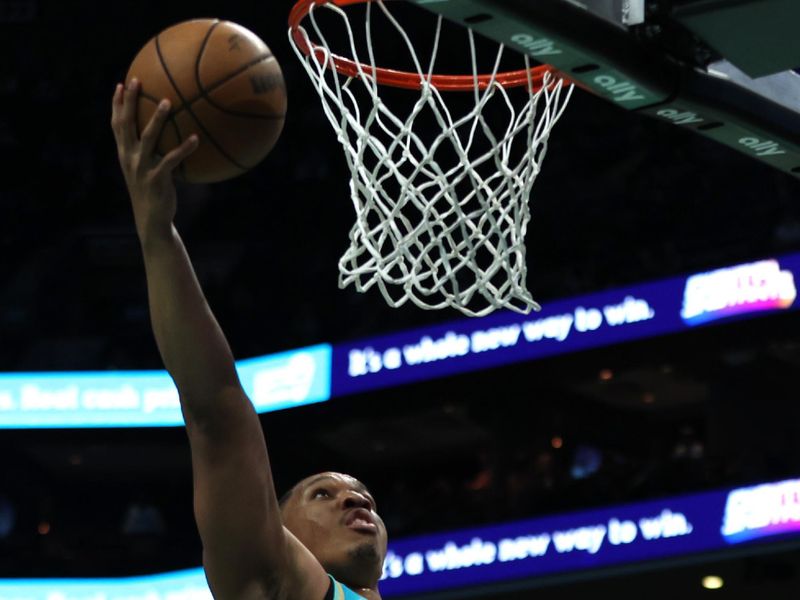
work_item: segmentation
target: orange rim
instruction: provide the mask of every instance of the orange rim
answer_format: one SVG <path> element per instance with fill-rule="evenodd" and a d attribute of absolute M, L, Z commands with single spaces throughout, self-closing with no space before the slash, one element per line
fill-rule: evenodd
<path fill-rule="evenodd" d="M 354 78 L 359 77 L 361 72 L 372 73 L 379 84 L 394 87 L 416 90 L 422 89 L 422 82 L 419 73 L 394 70 L 385 68 L 371 67 L 331 53 L 330 57 L 333 66 L 339 73 Z M 300 30 L 300 24 L 314 6 L 319 6 L 331 3 L 341 7 L 362 3 L 367 3 L 374 0 L 298 0 L 291 12 L 289 18 L 290 29 L 295 43 L 302 52 L 308 57 L 313 51 L 320 61 L 325 60 L 326 52 L 319 46 L 308 43 Z M 527 86 L 530 80 L 535 93 L 541 89 L 545 75 L 556 71 L 547 64 L 527 69 L 499 73 L 495 75 L 479 75 L 477 79 L 479 89 L 485 90 L 493 81 L 507 88 Z M 472 75 L 431 75 L 430 84 L 441 91 L 474 91 L 476 78 Z"/>

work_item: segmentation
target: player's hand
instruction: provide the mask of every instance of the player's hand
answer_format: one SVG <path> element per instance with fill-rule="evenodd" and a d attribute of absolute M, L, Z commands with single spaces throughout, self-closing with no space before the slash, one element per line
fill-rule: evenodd
<path fill-rule="evenodd" d="M 132 202 L 138 236 L 165 234 L 170 231 L 176 210 L 176 194 L 172 174 L 179 164 L 198 147 L 197 135 L 193 135 L 161 158 L 156 152 L 156 144 L 169 114 L 170 106 L 169 101 L 162 100 L 150 121 L 141 133 L 141 137 L 137 136 L 136 115 L 137 103 L 140 84 L 134 78 L 127 87 L 118 83 L 113 97 L 111 126 L 116 140 L 119 160 Z"/>

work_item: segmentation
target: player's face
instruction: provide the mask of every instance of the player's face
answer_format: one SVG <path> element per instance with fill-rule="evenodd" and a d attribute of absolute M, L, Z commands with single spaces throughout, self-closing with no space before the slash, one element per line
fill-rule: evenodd
<path fill-rule="evenodd" d="M 369 588 L 380 578 L 387 547 L 387 534 L 384 523 L 376 511 L 375 501 L 364 485 L 354 478 L 340 473 L 326 472 L 304 479 L 297 487 L 284 513 L 285 525 L 311 552 L 329 573 Z"/>

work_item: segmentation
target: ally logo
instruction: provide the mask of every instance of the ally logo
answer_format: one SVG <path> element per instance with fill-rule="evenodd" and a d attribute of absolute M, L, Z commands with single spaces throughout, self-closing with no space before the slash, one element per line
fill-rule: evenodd
<path fill-rule="evenodd" d="M 556 47 L 556 43 L 552 40 L 548 38 L 538 38 L 526 33 L 519 33 L 510 37 L 511 41 L 521 47 L 533 56 L 543 56 L 558 55 L 562 54 L 562 50 Z"/>
<path fill-rule="evenodd" d="M 691 125 L 701 123 L 706 121 L 695 113 L 690 111 L 683 111 L 679 109 L 671 108 L 664 108 L 657 111 L 657 115 L 677 125 Z"/>
<path fill-rule="evenodd" d="M 629 81 L 622 79 L 618 79 L 610 75 L 602 74 L 593 78 L 593 82 L 606 91 L 611 94 L 614 100 L 621 103 L 640 100 L 644 100 L 645 97 L 638 87 Z"/>
<path fill-rule="evenodd" d="M 737 142 L 757 155 L 763 157 L 763 156 L 782 155 L 786 153 L 777 142 L 770 140 L 763 140 L 751 136 L 747 137 L 742 137 Z"/>
<path fill-rule="evenodd" d="M 242 384 L 259 413 L 314 402 L 327 401 L 330 397 L 332 348 L 327 343 L 312 347 L 240 361 L 237 365 Z"/>
<path fill-rule="evenodd" d="M 300 352 L 294 355 L 285 362 L 267 366 L 254 374 L 254 396 L 253 401 L 257 403 L 300 402 L 307 398 L 313 382 L 316 369 L 316 363 L 312 355 Z"/>

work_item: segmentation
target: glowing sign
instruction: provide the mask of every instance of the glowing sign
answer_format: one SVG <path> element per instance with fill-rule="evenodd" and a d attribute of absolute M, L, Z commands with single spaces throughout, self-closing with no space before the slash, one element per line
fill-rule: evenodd
<path fill-rule="evenodd" d="M 708 556 L 707 552 L 730 550 L 732 542 L 741 545 L 794 540 L 800 545 L 800 478 L 737 489 L 706 492 L 558 515 L 554 515 L 482 527 L 390 541 L 379 587 L 383 597 L 405 596 L 571 572 L 584 572 L 614 565 L 628 565 L 675 557 Z M 0 600 L 212 600 L 201 568 L 172 573 L 112 579 L 0 579 Z"/>
<path fill-rule="evenodd" d="M 800 272 L 800 255 L 795 254 L 683 277 L 669 279 L 568 299 L 545 302 L 541 312 L 526 316 L 508 312 L 499 312 L 480 319 L 464 319 L 436 326 L 336 345 L 333 353 L 332 395 L 337 396 L 508 364 L 681 331 L 724 318 L 744 317 L 795 308 L 794 272 Z"/>
<path fill-rule="evenodd" d="M 695 554 L 706 556 L 709 551 L 730 549 L 731 543 L 800 540 L 800 480 L 790 480 L 748 488 L 707 492 L 563 515 L 556 515 L 493 526 L 406 539 L 390 543 L 380 586 L 383 596 L 410 595 L 491 583 L 607 567 Z M 741 536 L 745 532 L 759 531 L 758 535 Z"/>
<path fill-rule="evenodd" d="M 503 310 L 480 319 L 466 319 L 332 346 L 328 344 L 238 361 L 237 370 L 245 390 L 259 412 L 283 409 L 366 391 L 605 346 L 682 331 L 722 319 L 733 319 L 797 309 L 795 275 L 800 272 L 800 253 L 693 275 L 668 279 L 573 298 L 548 301 L 541 312 L 527 316 Z M 0 428 L 31 427 L 88 427 L 177 426 L 183 423 L 175 387 L 165 371 L 118 371 L 62 373 L 0 373 Z"/>
<path fill-rule="evenodd" d="M 800 480 L 790 480 L 784 482 L 760 485 L 731 491 L 727 498 L 722 529 L 722 534 L 729 543 L 739 543 L 749 540 L 783 533 L 800 531 Z"/>
<path fill-rule="evenodd" d="M 94 579 L 84 578 L 56 579 L 0 579 L 0 600 L 213 600 L 203 569 L 195 568 L 178 572 L 132 577 Z"/>
<path fill-rule="evenodd" d="M 690 326 L 738 314 L 778 309 L 786 309 L 792 306 L 797 294 L 792 270 L 781 270 L 778 260 L 764 260 L 758 262 L 720 269 L 695 275 L 687 279 L 681 316 Z"/>
<path fill-rule="evenodd" d="M 154 427 L 183 425 L 177 389 L 166 371 L 110 371 L 105 372 L 33 373 L 14 373 L 0 374 L 0 428 Z M 237 371 L 243 386 L 258 412 L 267 412 L 330 399 L 330 378 L 331 346 L 321 345 L 237 362 Z"/>
<path fill-rule="evenodd" d="M 468 371 L 525 360 L 662 333 L 683 325 L 679 320 L 675 321 L 676 311 L 662 310 L 677 303 L 678 282 L 668 284 L 672 295 L 660 293 L 662 284 L 644 284 L 636 288 L 589 295 L 575 299 L 548 302 L 540 313 L 524 316 L 509 312 L 497 313 L 481 319 L 465 319 L 446 324 L 335 346 L 333 360 L 333 396 L 459 372 Z"/>

